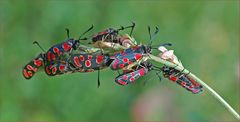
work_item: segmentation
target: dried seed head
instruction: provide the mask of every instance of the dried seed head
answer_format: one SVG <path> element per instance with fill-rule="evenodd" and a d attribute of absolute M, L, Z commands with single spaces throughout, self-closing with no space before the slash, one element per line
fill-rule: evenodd
<path fill-rule="evenodd" d="M 160 53 L 158 57 L 160 57 L 162 59 L 167 60 L 171 62 L 179 65 L 182 66 L 182 64 L 178 59 L 176 56 L 175 54 L 174 56 L 174 50 L 168 50 L 163 46 L 161 46 L 157 49 L 163 53 Z"/>

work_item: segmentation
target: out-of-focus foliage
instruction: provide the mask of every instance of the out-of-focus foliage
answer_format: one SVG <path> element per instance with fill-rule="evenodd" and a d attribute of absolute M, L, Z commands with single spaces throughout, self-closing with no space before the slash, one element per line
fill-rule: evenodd
<path fill-rule="evenodd" d="M 97 73 L 78 73 L 53 77 L 49 77 L 43 72 L 39 72 L 30 80 L 25 80 L 21 72 L 21 68 L 41 51 L 38 47 L 32 44 L 33 41 L 37 41 L 46 49 L 53 45 L 62 41 L 66 38 L 65 28 L 70 28 L 70 36 L 77 37 L 92 24 L 96 25 L 91 34 L 96 33 L 109 27 L 120 27 L 120 25 L 127 25 L 134 21 L 137 25 L 134 34 L 135 39 L 140 43 L 148 43 L 149 37 L 147 31 L 147 26 L 159 26 L 160 32 L 153 44 L 160 44 L 166 42 L 170 42 L 174 44 L 171 48 L 175 50 L 176 55 L 181 59 L 186 68 L 190 70 L 198 76 L 224 97 L 238 112 L 240 111 L 239 100 L 239 33 L 239 1 L 235 0 L 205 1 L 147 1 L 87 1 L 12 1 L 0 0 L 0 121 L 21 120 L 47 120 L 56 121 L 63 120 L 67 121 L 74 120 L 149 120 L 164 121 L 177 120 L 192 121 L 196 120 L 200 121 L 213 120 L 235 120 L 233 116 L 214 98 L 208 92 L 198 95 L 194 95 L 175 84 L 167 80 L 159 82 L 157 77 L 152 73 L 131 85 L 123 87 L 114 83 L 114 79 L 118 74 L 108 69 L 101 71 L 101 87 L 97 89 Z M 143 82 L 151 77 L 154 77 L 144 87 Z"/>

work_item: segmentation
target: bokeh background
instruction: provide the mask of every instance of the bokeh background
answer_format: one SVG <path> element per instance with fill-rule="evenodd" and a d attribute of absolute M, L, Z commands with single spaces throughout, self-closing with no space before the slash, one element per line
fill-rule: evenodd
<path fill-rule="evenodd" d="M 177 85 L 165 79 L 160 82 L 153 72 L 137 81 L 133 84 L 128 86 L 120 86 L 114 82 L 114 78 L 119 74 L 108 69 L 101 71 L 101 87 L 97 89 L 97 72 L 89 73 L 78 73 L 53 77 L 48 77 L 45 73 L 40 71 L 30 80 L 24 79 L 21 72 L 23 66 L 42 51 L 38 47 L 32 44 L 33 41 L 37 41 L 46 49 L 57 43 L 62 42 L 66 37 L 65 28 L 69 28 L 71 37 L 77 37 L 92 24 L 96 26 L 89 36 L 110 27 L 118 28 L 121 25 L 130 25 L 132 20 L 137 24 L 133 35 L 138 42 L 148 43 L 149 37 L 147 31 L 147 26 L 159 26 L 160 32 L 155 40 L 154 44 L 158 44 L 169 42 L 175 44 L 169 49 L 174 49 L 176 54 L 181 60 L 186 68 L 190 70 L 198 76 L 224 97 L 228 103 L 239 112 L 240 111 L 239 100 L 240 87 L 239 72 L 239 35 L 240 31 L 239 8 L 239 0 L 208 0 L 201 1 L 189 0 L 177 1 L 173 0 L 169 1 L 113 1 L 109 0 L 83 1 L 25 1 L 21 0 L 17 1 L 0 0 L 0 121 L 14 121 L 39 120 L 58 121 L 62 120 L 67 121 L 79 120 L 92 121 L 114 120 L 129 121 L 136 121 L 138 120 L 149 121 L 237 121 L 208 91 L 198 95 L 194 95 Z M 153 77 L 144 87 L 143 82 Z"/>

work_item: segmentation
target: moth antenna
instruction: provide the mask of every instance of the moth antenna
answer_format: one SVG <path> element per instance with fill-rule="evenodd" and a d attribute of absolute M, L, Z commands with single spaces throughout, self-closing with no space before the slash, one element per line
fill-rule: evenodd
<path fill-rule="evenodd" d="M 37 41 L 34 41 L 33 44 L 35 44 L 44 52 L 46 52 L 40 45 Z"/>
<path fill-rule="evenodd" d="M 69 35 L 70 32 L 68 28 L 65 29 L 66 31 L 68 39 L 70 36 L 69 37 L 70 33 Z"/>
<path fill-rule="evenodd" d="M 98 89 L 100 86 L 100 69 L 98 69 Z"/>
<path fill-rule="evenodd" d="M 151 33 L 150 26 L 148 26 L 148 31 L 150 39 L 151 41 Z"/>
<path fill-rule="evenodd" d="M 81 37 L 91 30 L 93 29 L 94 25 L 92 23 L 92 26 L 83 33 L 80 35 L 78 40 L 86 40 L 86 38 L 81 39 Z"/>
<path fill-rule="evenodd" d="M 130 34 L 129 34 L 131 38 L 134 28 L 135 28 L 135 22 L 132 21 L 132 24 Z"/>

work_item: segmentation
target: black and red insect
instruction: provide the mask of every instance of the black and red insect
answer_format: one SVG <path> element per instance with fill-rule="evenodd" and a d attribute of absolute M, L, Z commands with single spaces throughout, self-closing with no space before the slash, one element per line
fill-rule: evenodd
<path fill-rule="evenodd" d="M 142 62 L 138 62 L 145 57 L 146 57 L 147 60 L 148 55 L 152 53 L 152 49 L 158 49 L 154 47 L 152 47 L 152 37 L 156 36 L 157 32 L 158 33 L 159 30 L 156 26 L 156 30 L 154 34 L 152 36 L 150 33 L 150 27 L 148 27 L 148 29 L 150 37 L 150 43 L 147 45 L 137 45 L 126 49 L 121 51 L 121 52 L 115 54 L 110 58 L 113 60 L 111 64 L 110 63 L 110 68 L 113 70 L 117 70 L 125 68 L 125 67 L 130 65 L 134 63 L 136 64 L 140 64 Z M 171 46 L 171 44 L 170 43 L 166 43 L 159 46 Z"/>
<path fill-rule="evenodd" d="M 46 60 L 46 54 L 44 53 L 40 53 L 38 56 L 25 65 L 22 70 L 23 76 L 27 79 L 28 79 L 32 78 L 34 74 L 39 70 L 37 69 L 44 68 L 46 74 L 50 76 L 54 76 L 69 73 L 73 73 L 75 70 L 71 68 L 70 67 L 68 63 L 63 61 L 59 61 L 49 62 Z"/>
<path fill-rule="evenodd" d="M 115 82 L 121 85 L 127 85 L 134 82 L 138 79 L 148 74 L 150 71 L 155 70 L 156 72 L 156 74 L 159 78 L 161 80 L 160 72 L 162 72 L 164 77 L 169 79 L 171 81 L 175 82 L 187 90 L 195 94 L 200 93 L 203 91 L 202 86 L 194 80 L 190 78 L 187 74 L 183 74 L 183 73 L 173 68 L 165 66 L 161 67 L 162 68 L 153 65 L 149 62 L 143 62 L 139 65 L 137 65 L 132 68 L 134 70 L 130 71 L 125 71 L 123 72 L 125 73 L 121 74 L 115 78 Z"/>
<path fill-rule="evenodd" d="M 122 25 L 121 28 L 117 29 L 109 28 L 96 34 L 92 36 L 92 42 L 88 43 L 91 44 L 95 47 L 102 48 L 113 48 L 113 50 L 115 45 L 120 45 L 124 47 L 128 47 L 135 44 L 133 43 L 135 42 L 133 42 L 131 37 L 133 30 L 135 26 L 135 24 L 136 23 L 132 22 L 132 25 L 124 27 Z M 128 29 L 126 28 L 131 28 L 131 31 L 129 36 L 127 35 L 121 35 L 120 36 L 119 31 L 125 30 L 123 29 Z"/>
<path fill-rule="evenodd" d="M 69 35 L 69 29 L 66 29 L 67 33 L 67 37 L 68 37 L 64 42 L 57 44 L 51 47 L 46 53 L 47 62 L 57 61 L 61 61 L 66 59 L 66 57 L 67 59 L 69 54 L 70 56 L 73 52 L 73 50 L 82 50 L 80 49 L 79 48 L 80 44 L 80 40 L 87 40 L 87 38 L 82 38 L 82 36 L 88 32 L 93 29 L 93 25 L 83 33 L 81 34 L 79 38 L 75 40 L 74 38 L 70 38 Z M 40 46 L 37 42 L 33 42 L 39 45 Z"/>
<path fill-rule="evenodd" d="M 204 90 L 202 89 L 202 85 L 198 83 L 194 80 L 187 75 L 189 74 L 183 74 L 182 72 L 175 69 L 171 67 L 165 66 L 164 65 L 161 69 L 162 72 L 164 77 L 169 79 L 171 81 L 175 82 L 187 90 L 195 94 L 200 93 Z"/>
<path fill-rule="evenodd" d="M 153 67 L 151 63 L 147 62 L 143 62 L 139 65 L 137 65 L 131 68 L 133 69 L 129 70 L 123 70 L 123 74 L 121 74 L 115 78 L 115 82 L 121 85 L 127 85 L 131 83 L 132 83 L 141 77 L 145 76 L 146 75 L 152 70 L 153 70 Z"/>
<path fill-rule="evenodd" d="M 75 69 L 71 67 L 67 61 L 57 61 L 53 62 L 45 63 L 44 67 L 45 71 L 46 74 L 50 76 L 55 76 L 64 74 L 73 73 L 75 72 Z"/>
<path fill-rule="evenodd" d="M 88 72 L 96 70 L 98 70 L 108 67 L 109 62 L 110 60 L 108 59 L 110 59 L 108 55 L 106 54 L 102 54 L 101 52 L 97 52 L 92 54 L 85 53 L 81 54 L 82 53 L 78 54 L 74 54 L 71 56 L 69 61 L 67 62 L 69 63 L 75 68 L 77 69 L 75 70 L 78 70 L 82 72 Z"/>
<path fill-rule="evenodd" d="M 80 38 L 94 27 L 92 26 L 80 36 L 79 39 L 75 40 L 73 38 L 69 38 L 69 31 L 67 28 L 67 35 L 68 39 L 67 40 L 59 44 L 57 44 L 51 47 L 47 52 L 35 41 L 34 44 L 37 44 L 44 52 L 45 53 L 40 53 L 36 58 L 32 60 L 26 65 L 24 67 L 22 72 L 24 77 L 27 79 L 30 79 L 37 71 L 40 67 L 44 67 L 47 74 L 51 76 L 63 74 L 69 72 L 73 72 L 71 69 L 67 68 L 64 69 L 63 66 L 69 64 L 65 61 L 68 59 L 69 55 L 71 55 L 73 50 L 78 50 L 78 47 L 80 43 L 80 40 L 86 40 L 86 38 Z M 62 68 L 61 72 L 57 72 L 57 69 L 54 67 L 60 67 L 61 70 Z M 68 56 L 65 56 L 66 55 Z"/>
<path fill-rule="evenodd" d="M 33 76 L 39 69 L 41 67 L 44 65 L 45 54 L 44 53 L 40 53 L 38 56 L 25 65 L 22 70 L 23 76 L 27 79 L 31 79 Z"/>
<path fill-rule="evenodd" d="M 100 86 L 100 70 L 108 67 L 111 62 L 111 61 L 108 55 L 101 52 L 97 52 L 93 53 L 83 53 L 73 54 L 64 62 L 59 62 L 52 64 L 48 64 L 45 66 L 45 70 L 48 75 L 53 76 L 69 73 L 80 72 L 82 73 L 87 72 L 93 72 L 97 70 L 98 72 L 98 86 Z"/>

